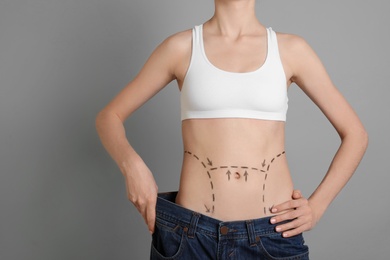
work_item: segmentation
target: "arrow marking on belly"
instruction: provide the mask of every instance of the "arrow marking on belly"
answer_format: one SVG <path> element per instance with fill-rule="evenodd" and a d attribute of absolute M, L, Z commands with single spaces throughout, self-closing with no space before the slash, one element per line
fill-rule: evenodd
<path fill-rule="evenodd" d="M 247 181 L 248 172 L 246 170 L 244 174 L 245 178 L 245 181 Z"/>
<path fill-rule="evenodd" d="M 228 179 L 230 182 L 230 178 L 231 172 L 228 170 L 226 174 L 228 175 Z"/>
<path fill-rule="evenodd" d="M 208 158 L 207 157 L 208 163 L 208 165 L 212 166 L 212 161 Z"/>

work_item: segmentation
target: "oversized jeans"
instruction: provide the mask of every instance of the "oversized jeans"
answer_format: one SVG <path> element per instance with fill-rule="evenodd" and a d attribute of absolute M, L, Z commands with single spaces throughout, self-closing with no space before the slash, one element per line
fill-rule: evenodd
<path fill-rule="evenodd" d="M 302 234 L 291 237 L 285 238 L 279 233 L 275 231 L 275 224 L 270 223 L 270 217 L 236 221 L 221 221 L 191 210 L 185 208 L 175 203 L 177 191 L 171 192 L 159 193 L 157 199 L 155 231 L 152 236 L 150 259 L 234 259 L 305 260 L 309 259 L 309 252 L 308 247 L 305 243 Z"/>

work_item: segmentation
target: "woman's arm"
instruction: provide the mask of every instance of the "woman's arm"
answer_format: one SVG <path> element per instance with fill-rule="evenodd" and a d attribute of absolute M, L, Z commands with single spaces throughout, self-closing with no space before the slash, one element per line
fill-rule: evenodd
<path fill-rule="evenodd" d="M 132 113 L 157 93 L 170 82 L 176 78 L 180 65 L 183 61 L 183 55 L 187 55 L 188 49 L 191 45 L 191 34 L 182 32 L 169 37 L 160 44 L 153 52 L 136 77 L 113 98 L 98 114 L 96 118 L 96 128 L 99 136 L 104 147 L 120 169 L 125 179 L 128 199 L 134 204 L 143 217 L 151 233 L 154 231 L 155 215 L 155 208 L 158 188 L 151 172 L 142 159 L 132 147 L 127 139 L 123 123 Z"/>
<path fill-rule="evenodd" d="M 345 185 L 352 176 L 359 164 L 364 154 L 368 144 L 368 135 L 357 115 L 352 108 L 332 82 L 322 63 L 314 51 L 304 39 L 295 35 L 291 35 L 289 51 L 289 58 L 293 74 L 292 81 L 296 83 L 306 94 L 320 109 L 332 124 L 340 136 L 341 144 L 334 157 L 322 181 L 313 193 L 308 200 L 299 196 L 292 200 L 273 207 L 273 213 L 288 209 L 290 211 L 275 217 L 271 220 L 275 223 L 288 219 L 296 219 L 286 224 L 278 226 L 277 230 L 283 233 L 284 236 L 292 236 L 312 228 L 320 219 L 329 205 Z"/>

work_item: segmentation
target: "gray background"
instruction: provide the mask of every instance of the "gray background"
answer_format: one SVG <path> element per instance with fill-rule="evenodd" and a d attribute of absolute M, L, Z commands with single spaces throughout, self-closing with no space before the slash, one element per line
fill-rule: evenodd
<path fill-rule="evenodd" d="M 169 35 L 192 27 L 205 21 L 213 14 L 212 0 L 189 1 L 133 0 L 0 0 L 0 7 L 0 215 L 0 259 L 148 259 L 150 236 L 140 215 L 127 199 L 124 180 L 118 168 L 102 147 L 95 129 L 95 116 L 137 73 L 154 48 Z M 330 207 L 314 230 L 306 233 L 306 241 L 311 248 L 312 259 L 388 259 L 390 226 L 389 181 L 389 87 L 387 83 L 390 55 L 388 1 L 327 0 L 323 1 L 302 0 L 298 1 L 257 1 L 257 13 L 261 22 L 277 31 L 297 34 L 305 38 L 321 58 L 334 82 L 359 114 L 370 135 L 370 143 L 366 155 L 354 176 Z M 179 92 L 174 81 L 130 117 L 125 124 L 129 140 L 154 173 L 160 191 L 177 190 L 182 157 Z M 339 144 L 337 133 L 319 110 L 296 85 L 292 85 L 289 94 L 286 147 L 295 185 L 308 197 L 320 182 Z"/>

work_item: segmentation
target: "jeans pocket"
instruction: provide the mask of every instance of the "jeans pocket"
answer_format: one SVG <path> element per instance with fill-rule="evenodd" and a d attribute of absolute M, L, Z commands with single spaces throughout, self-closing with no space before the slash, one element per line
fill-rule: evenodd
<path fill-rule="evenodd" d="M 270 260 L 305 260 L 309 259 L 308 254 L 309 256 L 309 250 L 307 244 L 306 246 L 302 233 L 295 236 L 285 238 L 279 233 L 273 233 L 268 235 L 260 236 L 260 244 L 264 253 L 268 258 Z"/>
<path fill-rule="evenodd" d="M 155 230 L 152 236 L 151 251 L 150 259 L 179 259 L 184 250 L 185 234 L 183 227 L 178 224 L 168 222 L 162 219 L 156 218 Z"/>

